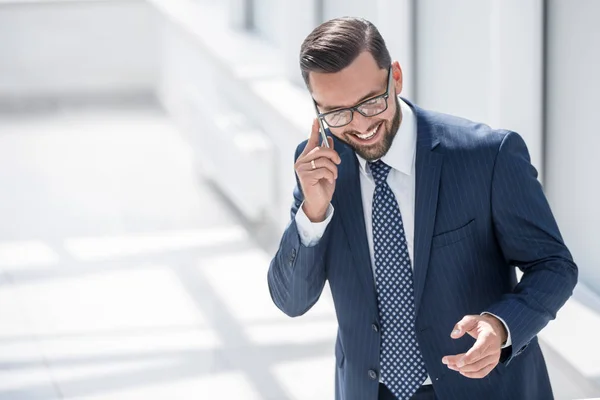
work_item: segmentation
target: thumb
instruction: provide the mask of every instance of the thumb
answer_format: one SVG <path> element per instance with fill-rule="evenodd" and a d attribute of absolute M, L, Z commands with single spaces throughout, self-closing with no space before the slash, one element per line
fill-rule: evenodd
<path fill-rule="evenodd" d="M 477 323 L 477 316 L 467 315 L 460 320 L 455 326 L 451 334 L 452 339 L 457 339 L 461 337 L 466 333 L 470 331 L 476 327 Z"/>

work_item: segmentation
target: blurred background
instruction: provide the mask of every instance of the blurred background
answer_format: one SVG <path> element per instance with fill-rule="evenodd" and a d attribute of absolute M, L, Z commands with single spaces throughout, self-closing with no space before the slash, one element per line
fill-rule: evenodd
<path fill-rule="evenodd" d="M 333 350 L 336 322 L 328 287 L 319 302 L 306 316 L 289 320 L 270 302 L 265 273 L 288 219 L 294 183 L 293 150 L 308 134 L 314 113 L 297 65 L 300 42 L 318 23 L 341 15 L 363 16 L 377 25 L 404 71 L 405 96 L 425 108 L 454 114 L 517 131 L 525 138 L 559 225 L 580 269 L 580 282 L 574 295 L 540 336 L 557 400 L 600 397 L 600 215 L 600 163 L 597 118 L 600 60 L 600 0 L 0 0 L 0 399 L 165 399 L 322 400 L 333 398 Z"/>

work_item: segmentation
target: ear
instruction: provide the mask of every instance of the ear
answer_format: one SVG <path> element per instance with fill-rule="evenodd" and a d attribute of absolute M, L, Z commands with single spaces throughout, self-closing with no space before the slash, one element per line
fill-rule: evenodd
<path fill-rule="evenodd" d="M 402 92 L 403 84 L 403 73 L 400 65 L 398 61 L 394 61 L 392 64 L 392 72 L 396 94 L 397 95 L 398 95 Z"/>

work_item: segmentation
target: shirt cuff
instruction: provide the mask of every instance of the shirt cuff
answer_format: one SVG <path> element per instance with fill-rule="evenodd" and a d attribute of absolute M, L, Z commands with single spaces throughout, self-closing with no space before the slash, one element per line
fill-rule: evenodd
<path fill-rule="evenodd" d="M 303 211 L 304 201 L 296 213 L 295 220 L 301 243 L 306 247 L 312 247 L 318 244 L 332 218 L 334 211 L 333 205 L 329 204 L 326 214 L 325 220 L 321 222 L 311 222 Z"/>
<path fill-rule="evenodd" d="M 502 345 L 501 349 L 507 348 L 508 347 L 512 345 L 512 343 L 510 331 L 506 323 L 503 319 L 496 315 L 492 313 L 488 312 L 484 312 L 480 314 L 482 315 L 487 314 L 492 316 L 501 321 L 505 328 L 507 333 L 507 338 L 506 343 Z"/>

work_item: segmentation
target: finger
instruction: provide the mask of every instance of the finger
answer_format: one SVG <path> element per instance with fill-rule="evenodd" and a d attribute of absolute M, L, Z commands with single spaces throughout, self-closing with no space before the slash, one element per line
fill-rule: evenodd
<path fill-rule="evenodd" d="M 311 161 L 315 160 L 319 158 L 326 158 L 330 160 L 335 164 L 341 164 L 341 159 L 339 155 L 335 150 L 329 149 L 325 147 L 316 147 L 306 154 L 303 154 L 299 156 L 294 165 L 294 167 L 297 172 L 305 169 L 306 165 L 307 165 L 312 169 Z"/>
<path fill-rule="evenodd" d="M 304 163 L 309 162 L 317 158 L 324 157 L 329 158 L 333 162 L 338 165 L 341 163 L 341 159 L 338 153 L 334 150 L 330 148 L 322 147 L 317 147 L 309 152 L 299 160 Z"/>
<path fill-rule="evenodd" d="M 329 170 L 334 174 L 334 178 L 337 179 L 338 171 L 337 167 L 331 160 L 327 158 L 322 157 L 314 160 L 315 168 L 312 167 L 312 162 L 304 163 L 298 167 L 297 171 L 310 171 L 315 170 L 319 168 L 325 168 Z"/>
<path fill-rule="evenodd" d="M 334 149 L 334 141 L 332 137 L 330 136 L 327 137 L 327 138 L 329 145 L 330 149 Z"/>
<path fill-rule="evenodd" d="M 477 325 L 478 320 L 477 316 L 471 315 L 467 315 L 460 320 L 455 326 L 451 334 L 451 338 L 457 339 L 461 337 L 466 333 L 474 329 Z"/>
<path fill-rule="evenodd" d="M 460 372 L 460 369 L 454 364 L 449 364 L 448 363 L 447 368 L 455 371 Z"/>
<path fill-rule="evenodd" d="M 468 350 L 462 360 L 460 360 L 457 364 L 459 368 L 467 364 L 471 364 L 482 359 L 490 354 L 491 347 L 489 337 L 488 335 L 480 335 L 473 346 Z"/>
<path fill-rule="evenodd" d="M 453 366 L 457 368 L 460 368 L 467 364 L 470 364 L 478 360 L 483 357 L 476 358 L 476 356 L 480 354 L 481 348 L 481 344 L 477 345 L 478 341 L 476 342 L 472 348 L 468 352 L 455 355 L 445 356 L 442 359 L 442 363 L 443 363 L 449 366 Z M 465 359 L 468 354 L 470 354 L 469 358 Z M 483 355 L 487 357 L 487 354 Z M 476 345 L 479 347 L 475 347 Z"/>
<path fill-rule="evenodd" d="M 335 181 L 335 177 L 333 173 L 329 170 L 325 168 L 318 168 L 307 173 L 306 175 L 312 185 L 316 185 L 321 179 L 325 179 L 331 183 L 332 185 Z"/>
<path fill-rule="evenodd" d="M 447 365 L 452 365 L 456 366 L 460 360 L 464 357 L 466 353 L 462 353 L 457 355 L 444 356 L 442 359 L 442 363 L 443 363 Z"/>
<path fill-rule="evenodd" d="M 495 367 L 498 364 L 494 363 L 487 366 L 479 371 L 475 372 L 460 372 L 463 376 L 474 379 L 479 379 L 483 378 L 489 374 Z"/>
<path fill-rule="evenodd" d="M 464 372 L 468 373 L 477 372 L 483 369 L 491 364 L 496 364 L 499 360 L 499 353 L 497 354 L 494 353 L 483 358 L 473 363 L 464 365 L 464 366 L 459 368 L 460 372 Z"/>
<path fill-rule="evenodd" d="M 307 143 L 301 155 L 307 154 L 309 152 L 319 145 L 319 125 L 318 120 L 316 117 L 313 121 L 313 122 L 310 135 Z"/>

